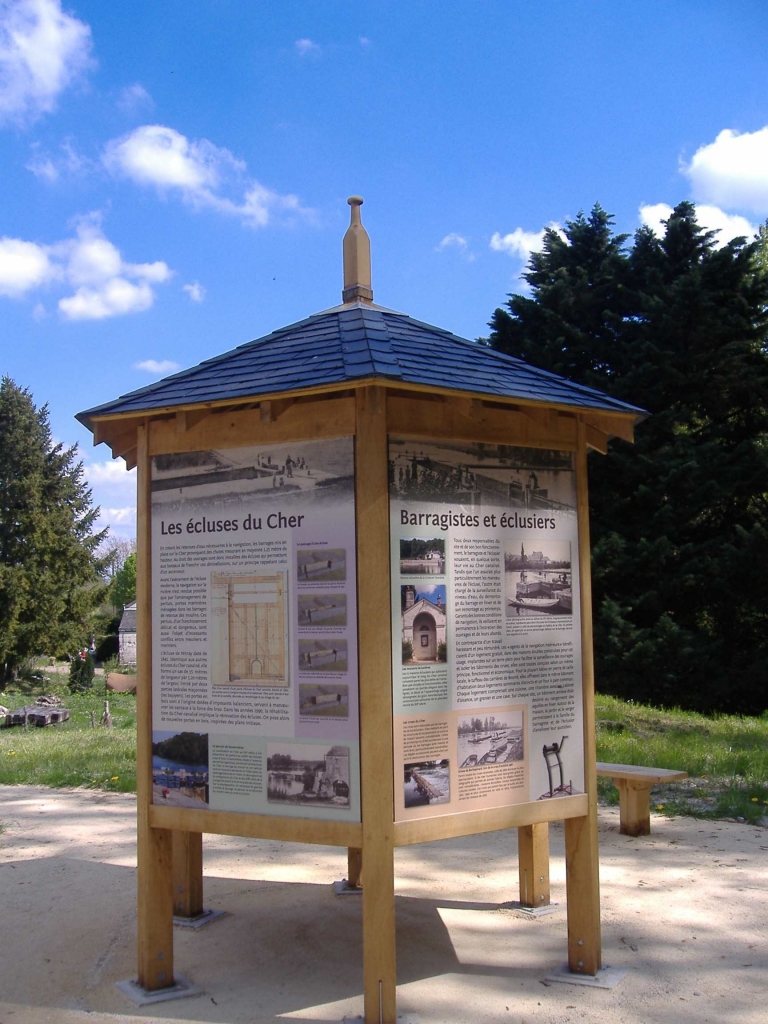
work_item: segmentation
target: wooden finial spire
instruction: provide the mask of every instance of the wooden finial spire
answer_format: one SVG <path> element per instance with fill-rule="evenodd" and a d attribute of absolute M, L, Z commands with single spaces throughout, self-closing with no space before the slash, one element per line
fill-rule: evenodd
<path fill-rule="evenodd" d="M 347 201 L 351 208 L 351 221 L 343 240 L 343 275 L 344 285 L 342 293 L 342 302 L 347 303 L 359 300 L 372 303 L 373 295 L 371 284 L 370 240 L 361 220 L 360 207 L 364 201 L 360 196 L 350 196 Z"/>

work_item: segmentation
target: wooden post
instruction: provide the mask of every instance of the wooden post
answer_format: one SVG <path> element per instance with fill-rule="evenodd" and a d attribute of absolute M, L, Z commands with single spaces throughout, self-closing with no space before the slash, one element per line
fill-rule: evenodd
<path fill-rule="evenodd" d="M 634 836 L 648 835 L 651 831 L 650 818 L 650 783 L 631 779 L 614 779 L 619 790 L 620 800 L 620 833 L 625 835 Z"/>
<path fill-rule="evenodd" d="M 349 887 L 356 888 L 361 886 L 362 872 L 362 849 L 350 847 L 347 852 L 348 854 L 348 862 L 347 883 Z"/>
<path fill-rule="evenodd" d="M 175 917 L 193 918 L 199 916 L 203 911 L 203 878 L 202 833 L 178 830 L 172 831 L 173 876 L 173 911 Z"/>
<path fill-rule="evenodd" d="M 394 823 L 391 658 L 388 462 L 385 389 L 374 386 L 356 390 L 356 490 L 360 711 L 361 789 L 365 884 L 363 888 L 363 951 L 365 1024 L 396 1024 L 396 967 L 394 889 Z"/>
<path fill-rule="evenodd" d="M 589 800 L 587 816 L 565 820 L 565 841 L 568 931 L 568 963 L 570 972 L 595 976 L 601 966 L 601 941 L 597 815 L 597 794 L 592 616 L 586 430 L 585 424 L 579 419 L 576 465 L 582 636 L 582 658 L 585 782 Z"/>
<path fill-rule="evenodd" d="M 550 902 L 550 879 L 548 822 L 518 827 L 519 893 L 519 901 L 524 906 L 532 908 L 548 906 Z"/>
<path fill-rule="evenodd" d="M 138 473 L 137 515 L 137 788 L 138 982 L 145 990 L 155 990 L 174 985 L 173 942 L 172 846 L 170 830 L 151 828 L 149 821 L 149 811 L 152 800 L 152 636 L 151 609 L 151 476 L 146 423 L 138 427 L 137 459 Z"/>

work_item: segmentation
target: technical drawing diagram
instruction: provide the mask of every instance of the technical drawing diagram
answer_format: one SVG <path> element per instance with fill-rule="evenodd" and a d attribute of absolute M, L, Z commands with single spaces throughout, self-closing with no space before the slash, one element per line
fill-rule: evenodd
<path fill-rule="evenodd" d="M 289 675 L 287 652 L 287 573 L 237 575 L 214 572 L 211 576 L 211 603 L 212 621 L 211 668 L 213 685 L 289 686 Z"/>

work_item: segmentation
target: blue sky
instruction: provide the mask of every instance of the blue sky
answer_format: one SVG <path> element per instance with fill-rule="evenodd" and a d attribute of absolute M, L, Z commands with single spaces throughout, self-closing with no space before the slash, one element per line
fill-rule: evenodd
<path fill-rule="evenodd" d="M 246 3 L 239 0 L 136 0 L 128 4 L 48 0 L 0 0 L 0 369 L 49 405 L 55 437 L 79 444 L 94 495 L 117 536 L 133 536 L 134 479 L 72 419 L 75 413 L 339 302 L 341 283 L 341 239 L 348 220 L 347 195 L 364 195 L 363 219 L 371 236 L 375 301 L 473 338 L 484 333 L 493 309 L 520 286 L 519 274 L 544 225 L 563 223 L 599 200 L 625 232 L 655 222 L 682 198 L 697 201 L 701 222 L 722 229 L 722 239 L 754 230 L 768 215 L 768 12 L 764 0 L 619 3 L 615 0 L 457 3 L 412 1 Z"/>

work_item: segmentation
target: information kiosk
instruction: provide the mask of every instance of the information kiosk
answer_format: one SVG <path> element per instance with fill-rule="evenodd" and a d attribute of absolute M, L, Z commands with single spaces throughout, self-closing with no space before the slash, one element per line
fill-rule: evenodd
<path fill-rule="evenodd" d="M 547 822 L 565 821 L 569 970 L 594 977 L 601 966 L 586 450 L 605 451 L 610 435 L 631 441 L 640 410 L 372 302 L 369 241 L 360 221 L 361 198 L 352 197 L 350 226 L 345 236 L 343 303 L 77 417 L 138 472 L 138 990 L 174 992 L 173 919 L 202 913 L 202 833 L 212 833 L 341 846 L 349 851 L 349 886 L 362 885 L 365 1021 L 395 1024 L 396 994 L 393 850 L 397 846 L 514 827 L 519 830 L 520 902 L 531 909 L 549 902 Z"/>

